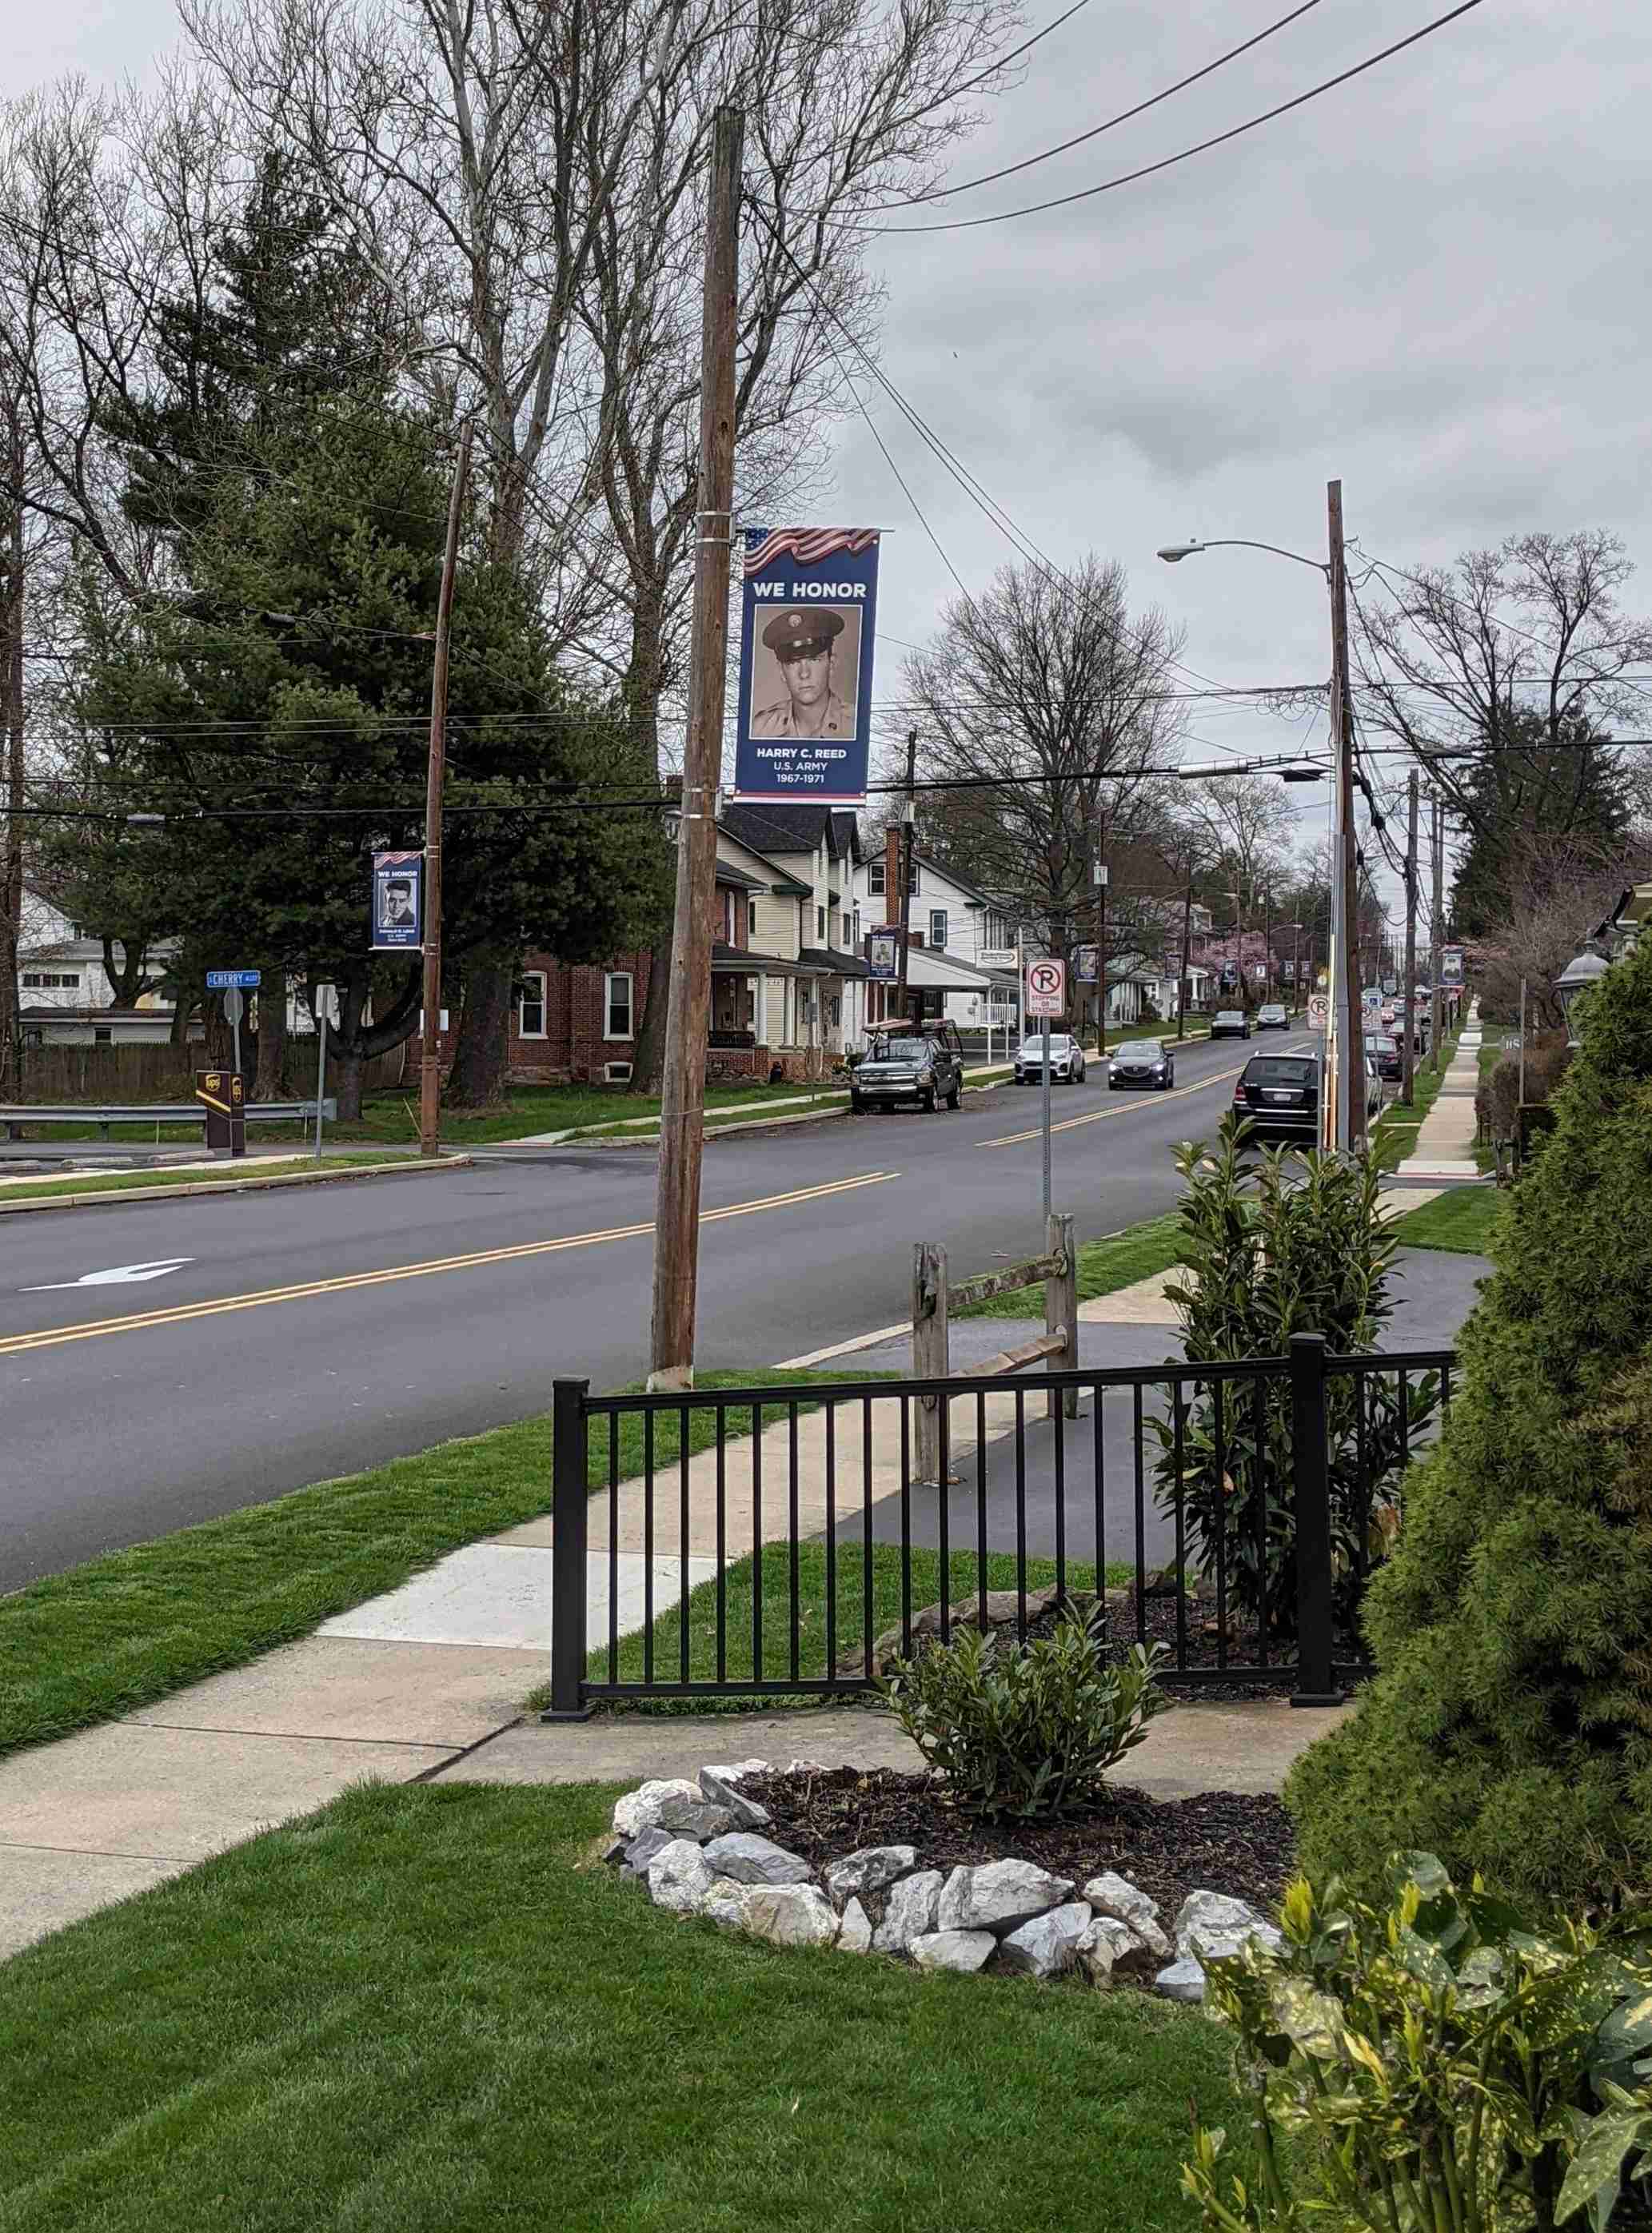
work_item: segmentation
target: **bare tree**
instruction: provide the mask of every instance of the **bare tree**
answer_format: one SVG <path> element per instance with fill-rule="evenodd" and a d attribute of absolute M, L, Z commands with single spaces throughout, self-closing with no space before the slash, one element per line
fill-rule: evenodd
<path fill-rule="evenodd" d="M 1607 863 L 1593 843 L 1577 844 L 1562 836 L 1538 834 L 1524 846 L 1510 864 L 1505 910 L 1483 938 L 1467 944 L 1466 958 L 1480 987 L 1483 1007 L 1492 1018 L 1518 1018 L 1521 980 L 1526 984 L 1530 1012 L 1541 1027 L 1557 1028 L 1564 1022 L 1564 1011 L 1554 989 L 1555 980 L 1595 929 L 1610 915 L 1626 885 L 1645 876 L 1652 864 L 1652 842 L 1644 834 L 1628 840 L 1617 857 Z"/>
<path fill-rule="evenodd" d="M 1250 986 L 1245 973 L 1246 940 L 1263 887 L 1285 876 L 1290 860 L 1290 837 L 1299 817 L 1297 809 L 1277 778 L 1267 776 L 1205 777 L 1187 785 L 1180 811 L 1185 824 L 1202 839 L 1205 859 L 1222 873 L 1222 895 L 1232 899 L 1237 941 L 1238 980 L 1243 999 L 1250 1004 Z"/>
<path fill-rule="evenodd" d="M 1652 624 L 1624 615 L 1619 596 L 1635 569 L 1620 538 L 1604 530 L 1581 530 L 1564 536 L 1540 533 L 1509 537 L 1499 549 L 1468 551 L 1451 568 L 1377 570 L 1388 596 L 1356 598 L 1355 636 L 1362 724 L 1400 740 L 1426 765 L 1434 783 L 1472 829 L 1484 832 L 1493 810 L 1497 786 L 1485 779 L 1500 753 L 1532 745 L 1583 746 L 1617 718 L 1645 729 L 1648 695 L 1630 678 L 1652 659 Z M 1543 796 L 1531 803 L 1536 825 L 1565 833 L 1570 795 L 1580 811 L 1587 800 L 1587 749 L 1554 750 L 1545 757 Z"/>
<path fill-rule="evenodd" d="M 909 655 L 905 674 L 919 731 L 919 778 L 958 788 L 930 795 L 924 810 L 927 836 L 975 882 L 1012 902 L 1060 956 L 1087 934 L 1096 900 L 1092 872 L 1109 848 L 1154 834 L 1166 817 L 1166 778 L 1179 748 L 1183 718 L 1168 680 L 1182 640 L 1157 608 L 1131 617 L 1123 567 L 1090 554 L 1066 577 L 1039 563 L 1002 568 L 984 596 L 952 601 L 931 648 Z"/>

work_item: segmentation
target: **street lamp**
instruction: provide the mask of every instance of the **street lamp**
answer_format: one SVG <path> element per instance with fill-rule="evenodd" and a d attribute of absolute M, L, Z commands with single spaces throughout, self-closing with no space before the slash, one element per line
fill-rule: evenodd
<path fill-rule="evenodd" d="M 1578 994 L 1597 983 L 1611 965 L 1591 944 L 1586 943 L 1554 982 L 1554 989 L 1562 1005 L 1568 1027 L 1568 1044 L 1574 1046 L 1579 1044 L 1572 1025 L 1573 1007 Z"/>
<path fill-rule="evenodd" d="M 1348 708 L 1346 591 L 1341 482 L 1328 483 L 1329 561 L 1322 562 L 1284 548 L 1250 538 L 1195 539 L 1159 547 L 1158 557 L 1169 564 L 1210 550 L 1225 548 L 1259 550 L 1304 565 L 1320 573 L 1329 589 L 1332 643 L 1330 698 L 1332 740 L 1335 751 L 1333 828 L 1339 869 L 1332 886 L 1332 1025 L 1338 1058 L 1335 1092 L 1330 1109 L 1329 1145 L 1357 1148 L 1364 1136 L 1367 1116 L 1359 1001 L 1351 949 L 1357 918 L 1356 871 L 1353 856 L 1353 753 Z"/>

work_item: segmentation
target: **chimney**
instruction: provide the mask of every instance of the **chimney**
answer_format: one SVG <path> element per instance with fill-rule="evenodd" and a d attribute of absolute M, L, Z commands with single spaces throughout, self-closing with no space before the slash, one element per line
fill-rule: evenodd
<path fill-rule="evenodd" d="M 897 824 L 887 829 L 885 837 L 885 921 L 886 928 L 898 923 L 900 908 L 901 828 Z"/>

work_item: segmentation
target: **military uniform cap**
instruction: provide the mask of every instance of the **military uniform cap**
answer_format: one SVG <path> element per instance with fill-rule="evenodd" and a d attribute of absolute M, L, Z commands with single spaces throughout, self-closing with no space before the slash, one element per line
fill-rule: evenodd
<path fill-rule="evenodd" d="M 813 655 L 828 648 L 844 628 L 841 615 L 830 609 L 791 609 L 773 617 L 762 631 L 762 640 L 766 647 L 780 657 Z"/>

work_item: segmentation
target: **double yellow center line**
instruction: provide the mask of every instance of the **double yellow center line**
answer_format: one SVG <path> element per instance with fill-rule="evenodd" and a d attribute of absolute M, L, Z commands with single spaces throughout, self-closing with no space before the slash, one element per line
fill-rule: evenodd
<path fill-rule="evenodd" d="M 206 1318 L 439 1274 L 518 1261 L 604 1243 L 651 1235 L 655 1226 L 649 1221 L 548 1240 L 433 1260 L 54 1328 L 0 1338 L 0 1358 L 122 1332 L 171 1327 Z M 899 1175 L 885 1169 L 702 1212 L 702 1226 L 813 1201 L 891 1181 Z"/>
<path fill-rule="evenodd" d="M 1210 1086 L 1239 1076 L 1244 1065 L 1241 1065 L 1212 1074 L 1186 1087 L 1178 1087 L 1168 1092 L 1153 1092 L 1148 1097 L 1151 1106 L 1207 1090 Z M 1051 1124 L 1051 1134 L 1063 1132 L 1131 1113 L 1130 1105 L 1108 1107 Z M 976 1143 L 982 1148 L 998 1148 L 1035 1141 L 1041 1137 L 1041 1127 L 1035 1127 Z"/>

